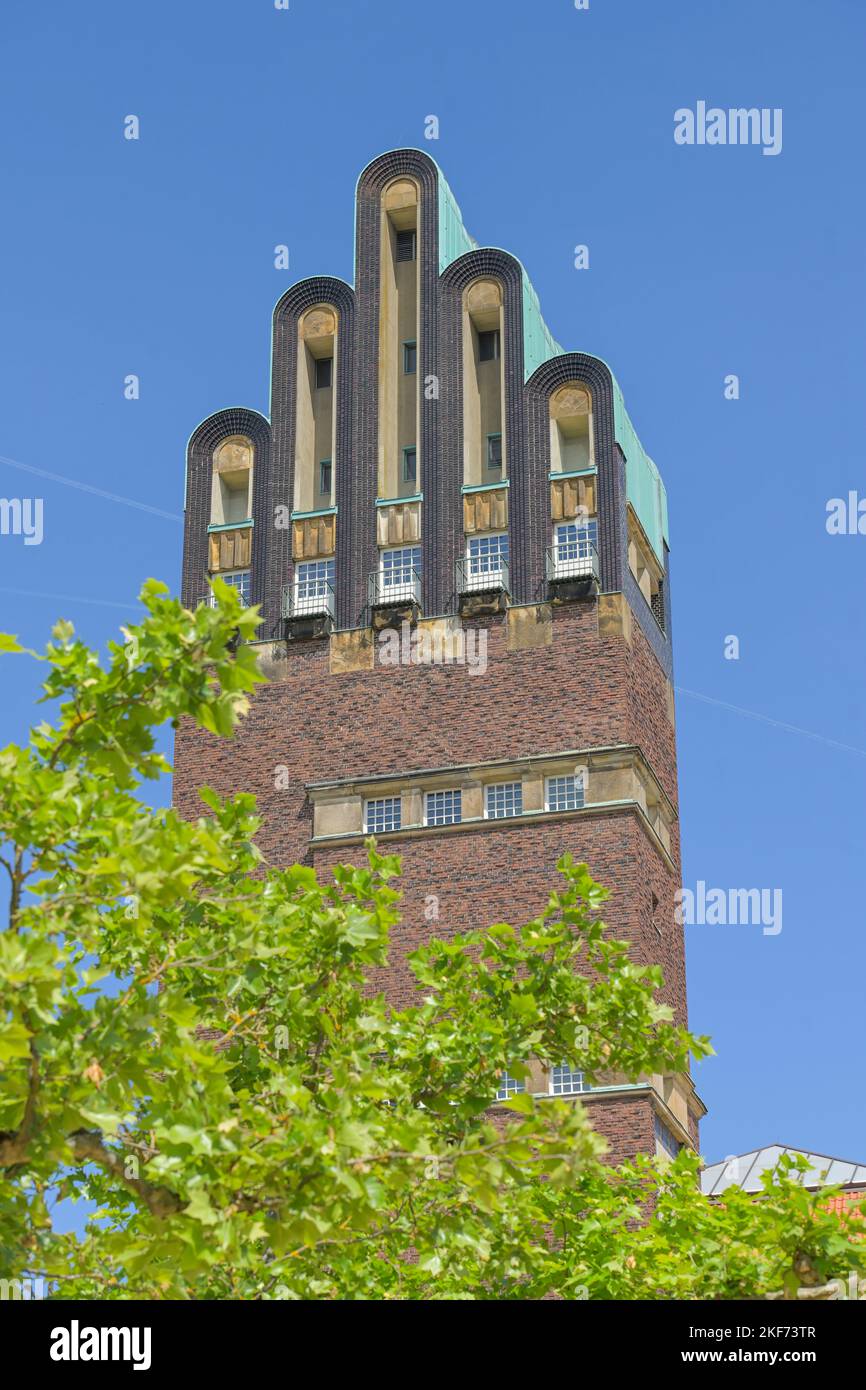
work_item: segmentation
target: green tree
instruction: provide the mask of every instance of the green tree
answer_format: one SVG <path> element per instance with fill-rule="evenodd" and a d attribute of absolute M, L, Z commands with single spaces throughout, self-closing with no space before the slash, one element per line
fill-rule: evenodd
<path fill-rule="evenodd" d="M 680 1069 L 709 1046 L 676 1026 L 657 999 L 660 971 L 635 965 L 598 917 L 606 895 L 584 867 L 562 859 L 563 885 L 535 920 L 432 941 L 410 958 L 419 993 L 413 1007 L 394 1010 L 368 983 L 387 964 L 389 931 L 398 920 L 398 861 L 369 845 L 367 865 L 339 867 L 326 885 L 307 867 L 274 868 L 257 849 L 254 798 L 201 792 L 206 814 L 192 823 L 140 800 L 141 784 L 170 770 L 154 741 L 158 726 L 185 718 L 230 738 L 260 677 L 250 645 L 259 617 L 217 580 L 214 605 L 189 612 L 153 580 L 141 591 L 147 617 L 110 648 L 106 666 L 60 622 L 45 653 L 44 697 L 56 715 L 0 754 L 0 859 L 9 879 L 9 919 L 0 941 L 0 1274 L 42 1274 L 56 1282 L 57 1297 L 238 1298 L 461 1298 L 725 1296 L 774 1288 L 806 1249 L 824 1269 L 850 1267 L 852 1244 L 835 1223 L 812 1240 L 821 1212 L 790 1178 L 764 1204 L 733 1198 L 711 1209 L 697 1192 L 693 1160 L 664 1169 L 648 1161 L 612 1174 L 580 1104 L 517 1095 L 497 1125 L 489 1112 L 500 1073 L 528 1057 L 629 1076 Z M 58 1196 L 85 1196 L 98 1204 L 83 1239 L 53 1231 L 49 1204 Z M 5 652 L 22 652 L 13 638 L 1 638 Z"/>

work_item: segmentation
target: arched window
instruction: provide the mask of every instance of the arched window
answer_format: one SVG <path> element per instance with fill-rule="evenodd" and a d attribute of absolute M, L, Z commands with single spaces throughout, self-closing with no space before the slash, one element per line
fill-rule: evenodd
<path fill-rule="evenodd" d="M 401 178 L 390 183 L 383 191 L 381 205 L 379 328 L 379 394 L 378 495 L 383 498 L 413 497 L 422 490 L 422 461 L 419 434 L 420 408 L 419 386 L 420 220 L 420 192 L 413 179 Z"/>
<path fill-rule="evenodd" d="M 335 458 L 336 416 L 338 315 L 331 305 L 319 305 L 307 311 L 299 321 L 296 408 L 294 509 L 301 512 L 323 510 L 334 505 L 337 462 Z"/>
<path fill-rule="evenodd" d="M 245 602 L 249 601 L 252 523 L 254 459 L 254 445 L 247 436 L 235 435 L 222 440 L 213 452 L 210 521 L 208 530 L 209 550 L 208 566 L 211 573 L 218 573 L 237 588 Z"/>
<path fill-rule="evenodd" d="M 464 485 L 477 486 L 503 481 L 507 476 L 507 442 L 504 429 L 504 368 L 503 301 L 501 285 L 496 281 L 482 278 L 469 286 L 463 295 L 463 375 Z"/>
<path fill-rule="evenodd" d="M 573 382 L 560 387 L 550 398 L 551 471 L 567 473 L 578 472 L 595 466 L 591 393 L 583 383 Z"/>

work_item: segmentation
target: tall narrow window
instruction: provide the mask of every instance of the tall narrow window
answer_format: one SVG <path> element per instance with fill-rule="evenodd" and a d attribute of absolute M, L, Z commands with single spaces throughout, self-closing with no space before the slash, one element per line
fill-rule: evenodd
<path fill-rule="evenodd" d="M 333 358 L 328 357 L 316 359 L 315 372 L 315 383 L 317 389 L 325 389 L 330 388 L 332 384 Z"/>
<path fill-rule="evenodd" d="M 488 471 L 497 477 L 501 477 L 502 467 L 502 437 L 500 433 L 487 435 L 487 465 Z"/>
<path fill-rule="evenodd" d="M 415 483 L 417 480 L 417 451 L 415 446 L 410 446 L 403 449 L 403 457 L 402 478 L 403 482 L 410 483 Z"/>
<path fill-rule="evenodd" d="M 319 468 L 319 492 L 325 496 L 330 497 L 332 484 L 332 461 L 328 459 L 320 461 Z"/>
<path fill-rule="evenodd" d="M 500 331 L 497 329 L 478 331 L 479 360 L 483 362 L 500 359 Z"/>
<path fill-rule="evenodd" d="M 417 235 L 416 228 L 396 231 L 396 262 L 414 261 L 416 257 L 417 243 Z"/>
<path fill-rule="evenodd" d="M 403 344 L 403 368 L 404 374 L 408 375 L 415 374 L 417 370 L 417 344 L 413 341 L 408 341 Z"/>

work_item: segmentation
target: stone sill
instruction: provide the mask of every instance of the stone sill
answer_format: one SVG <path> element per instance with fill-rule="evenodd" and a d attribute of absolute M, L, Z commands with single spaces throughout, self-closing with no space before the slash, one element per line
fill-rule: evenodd
<path fill-rule="evenodd" d="M 375 838 L 377 845 L 385 846 L 419 836 L 464 833 L 490 828 L 502 828 L 602 815 L 616 814 L 626 810 L 636 812 L 642 828 L 670 871 L 676 871 L 674 862 L 638 801 L 632 799 L 605 803 L 591 803 L 581 808 L 551 811 L 544 809 L 525 811 L 521 815 L 504 817 L 468 817 L 454 824 L 434 825 L 419 823 L 401 826 L 400 830 L 382 831 L 374 835 L 365 831 L 341 832 L 330 835 L 312 836 L 309 841 L 310 849 L 363 845 L 369 838 Z"/>

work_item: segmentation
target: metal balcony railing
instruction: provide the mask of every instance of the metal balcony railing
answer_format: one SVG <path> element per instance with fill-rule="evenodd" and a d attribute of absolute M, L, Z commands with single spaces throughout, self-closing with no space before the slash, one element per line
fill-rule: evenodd
<path fill-rule="evenodd" d="M 422 590 L 420 570 L 415 566 L 405 565 L 385 570 L 380 568 L 370 573 L 368 579 L 368 605 L 373 608 L 412 602 L 420 607 Z"/>
<path fill-rule="evenodd" d="M 496 553 L 477 556 L 461 557 L 456 562 L 455 580 L 457 595 L 463 595 L 471 593 L 503 591 L 510 594 L 509 561 Z"/>
<path fill-rule="evenodd" d="M 335 593 L 333 585 L 326 578 L 318 577 L 310 580 L 297 580 L 292 584 L 283 586 L 281 596 L 281 614 L 284 619 L 327 616 L 334 620 L 335 612 Z"/>
<path fill-rule="evenodd" d="M 597 549 L 590 539 L 579 536 L 576 540 L 563 541 L 546 550 L 546 573 L 548 582 L 568 580 L 592 579 L 599 580 L 600 574 L 599 561 Z"/>

